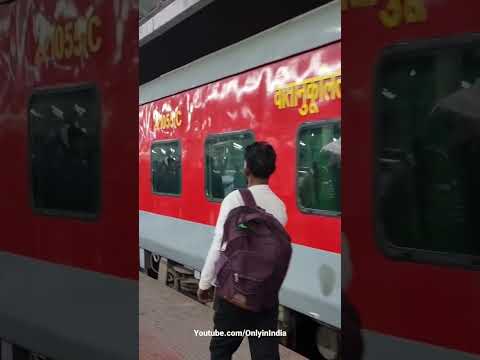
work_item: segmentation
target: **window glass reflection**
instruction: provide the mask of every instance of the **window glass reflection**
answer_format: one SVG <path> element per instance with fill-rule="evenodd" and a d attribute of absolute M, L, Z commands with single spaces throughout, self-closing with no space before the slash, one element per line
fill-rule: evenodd
<path fill-rule="evenodd" d="M 237 134 L 226 134 L 210 137 L 206 143 L 205 173 L 206 179 L 206 192 L 208 197 L 212 199 L 222 199 L 231 192 L 237 189 L 247 187 L 247 182 L 244 173 L 244 155 L 245 147 L 253 142 L 253 136 L 249 133 L 245 133 Z"/>
<path fill-rule="evenodd" d="M 152 145 L 151 156 L 152 182 L 153 193 L 176 195 L 180 195 L 181 191 L 181 160 L 180 145 L 178 141 L 171 142 L 167 142 L 155 143 Z"/>
<path fill-rule="evenodd" d="M 335 122 L 319 123 L 304 127 L 300 131 L 297 144 L 298 154 L 297 171 L 298 201 L 301 208 L 305 210 L 322 211 L 336 213 L 340 213 L 340 172 L 341 168 L 340 157 L 341 148 L 340 121 Z"/>
<path fill-rule="evenodd" d="M 38 210 L 70 213 L 91 214 L 97 214 L 99 203 L 99 162 L 100 156 L 98 127 L 100 122 L 96 92 L 92 89 L 83 89 L 79 90 L 66 90 L 62 92 L 45 92 L 34 95 L 31 99 L 29 110 L 29 126 L 30 148 L 31 154 L 33 207 Z"/>
<path fill-rule="evenodd" d="M 397 246 L 438 252 L 471 255 L 480 255 L 479 229 L 475 222 L 478 218 L 475 207 L 480 201 L 480 117 L 480 46 L 469 45 L 465 47 L 447 47 L 435 50 L 423 50 L 414 54 L 396 55 L 385 60 L 380 69 L 379 86 L 377 90 L 378 121 L 377 134 L 378 143 L 377 162 L 377 225 L 383 238 Z"/>

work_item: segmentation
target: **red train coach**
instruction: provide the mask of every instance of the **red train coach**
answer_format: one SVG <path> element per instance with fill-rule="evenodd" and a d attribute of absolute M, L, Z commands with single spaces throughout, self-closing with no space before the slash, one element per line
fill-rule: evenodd
<path fill-rule="evenodd" d="M 480 29 L 477 14 L 480 9 L 478 1 L 404 0 L 352 1 L 343 1 L 342 20 L 345 44 L 343 66 L 346 82 L 344 109 L 342 177 L 349 180 L 343 182 L 342 226 L 350 242 L 353 270 L 351 298 L 358 309 L 365 329 L 366 359 L 480 359 L 479 324 L 480 283 L 479 264 L 480 255 L 477 205 L 480 200 L 478 189 L 480 178 L 478 170 L 480 135 L 480 118 L 478 81 L 480 77 Z"/>
<path fill-rule="evenodd" d="M 105 339 L 111 319 L 120 310 L 131 311 L 137 301 L 138 260 L 136 256 L 138 236 L 136 176 L 125 176 L 137 172 L 137 126 L 133 119 L 137 116 L 138 56 L 138 37 L 129 28 L 138 29 L 138 6 L 135 1 L 98 2 L 66 0 L 17 0 L 0 2 L 0 144 L 0 199 L 1 236 L 0 240 L 0 337 L 6 342 L 56 358 L 132 358 L 134 353 L 124 353 L 118 345 L 112 347 Z M 128 342 L 128 337 L 136 336 L 133 328 L 131 332 L 119 330 L 118 337 Z M 123 297 L 123 304 L 114 306 L 119 297 Z M 92 328 L 95 319 L 102 323 Z"/>
<path fill-rule="evenodd" d="M 340 166 L 339 155 L 341 123 L 341 46 L 338 38 L 311 50 L 194 88 L 141 105 L 139 110 L 140 132 L 139 156 L 140 200 L 140 247 L 198 271 L 202 268 L 211 240 L 221 200 L 230 192 L 246 185 L 243 175 L 243 150 L 246 145 L 257 140 L 269 141 L 277 151 L 277 170 L 271 180 L 271 187 L 286 204 L 288 215 L 287 229 L 292 237 L 294 250 L 290 269 L 281 292 L 281 304 L 290 315 L 303 314 L 319 328 L 340 328 Z M 302 331 L 299 324 L 297 338 Z M 315 346 L 313 337 L 308 340 Z"/>

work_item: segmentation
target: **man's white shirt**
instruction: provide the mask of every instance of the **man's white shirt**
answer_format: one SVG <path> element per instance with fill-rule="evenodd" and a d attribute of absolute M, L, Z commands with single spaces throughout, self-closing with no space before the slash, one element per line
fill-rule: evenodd
<path fill-rule="evenodd" d="M 215 229 L 214 237 L 205 262 L 201 275 L 199 285 L 199 289 L 206 290 L 214 284 L 215 276 L 215 264 L 220 255 L 220 249 L 222 241 L 225 222 L 231 210 L 244 204 L 243 200 L 239 191 L 235 190 L 226 196 L 222 202 Z M 281 199 L 272 191 L 268 185 L 254 185 L 249 188 L 254 198 L 257 205 L 272 215 L 284 226 L 287 222 L 287 215 L 285 205 Z"/>

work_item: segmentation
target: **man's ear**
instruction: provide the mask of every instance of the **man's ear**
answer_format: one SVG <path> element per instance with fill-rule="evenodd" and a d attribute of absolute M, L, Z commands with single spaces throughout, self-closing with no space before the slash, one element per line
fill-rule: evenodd
<path fill-rule="evenodd" d="M 248 178 L 251 174 L 250 170 L 246 167 L 244 169 L 244 175 Z"/>

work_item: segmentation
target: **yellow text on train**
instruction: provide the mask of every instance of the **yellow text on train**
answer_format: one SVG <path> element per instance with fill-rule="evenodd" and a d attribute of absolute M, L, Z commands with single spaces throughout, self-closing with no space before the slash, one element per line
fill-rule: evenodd
<path fill-rule="evenodd" d="M 342 11 L 346 11 L 352 9 L 379 6 L 378 17 L 381 23 L 388 28 L 395 28 L 403 24 L 408 24 L 421 23 L 427 21 L 427 9 L 425 4 L 425 0 L 342 0 Z"/>
<path fill-rule="evenodd" d="M 155 109 L 153 113 L 154 127 L 155 132 L 158 130 L 175 129 L 181 126 L 182 122 L 181 111 L 177 110 L 167 113 L 161 113 Z"/>
<path fill-rule="evenodd" d="M 324 76 L 319 76 L 306 79 L 300 82 L 293 82 L 276 89 L 274 95 L 274 103 L 278 109 L 293 108 L 298 108 L 299 114 L 303 116 L 319 112 L 319 102 L 331 101 L 337 99 L 341 99 L 341 71 Z"/>
<path fill-rule="evenodd" d="M 103 41 L 100 31 L 102 23 L 101 18 L 95 14 L 87 18 L 79 17 L 74 21 L 70 21 L 64 24 L 59 24 L 53 25 L 47 37 L 38 43 L 35 55 L 35 64 L 38 65 L 53 60 L 57 61 L 68 60 L 72 58 L 85 58 L 92 54 L 97 53 L 101 48 Z"/>

